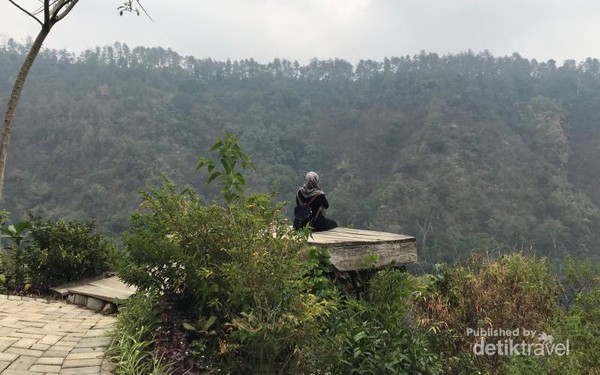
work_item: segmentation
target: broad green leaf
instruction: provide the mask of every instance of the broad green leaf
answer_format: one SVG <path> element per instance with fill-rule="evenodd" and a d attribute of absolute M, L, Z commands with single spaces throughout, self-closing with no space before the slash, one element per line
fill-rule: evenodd
<path fill-rule="evenodd" d="M 209 183 L 211 182 L 221 175 L 222 173 L 218 171 L 216 171 L 210 175 L 207 182 Z"/>
<path fill-rule="evenodd" d="M 207 331 L 212 327 L 217 320 L 217 317 L 215 316 L 211 316 L 207 321 L 204 326 L 204 330 Z"/>
<path fill-rule="evenodd" d="M 220 139 L 219 141 L 218 141 L 214 144 L 213 145 L 209 150 L 211 152 L 216 150 L 221 147 L 222 147 L 223 143 Z"/>

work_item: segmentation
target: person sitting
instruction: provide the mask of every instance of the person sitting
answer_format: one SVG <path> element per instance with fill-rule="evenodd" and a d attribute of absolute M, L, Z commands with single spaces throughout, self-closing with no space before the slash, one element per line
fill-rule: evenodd
<path fill-rule="evenodd" d="M 324 231 L 336 228 L 338 226 L 335 220 L 324 217 L 324 210 L 329 208 L 329 204 L 325 196 L 325 193 L 318 187 L 319 179 L 317 173 L 311 171 L 306 174 L 303 186 L 298 191 L 296 195 L 296 206 L 310 206 L 310 215 L 304 219 L 294 218 L 294 229 L 300 229 L 308 225 L 315 231 Z"/>

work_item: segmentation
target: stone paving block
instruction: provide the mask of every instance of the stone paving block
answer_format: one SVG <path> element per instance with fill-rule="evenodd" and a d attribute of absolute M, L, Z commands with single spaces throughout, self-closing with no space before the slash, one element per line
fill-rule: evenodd
<path fill-rule="evenodd" d="M 37 339 L 41 339 L 44 335 L 40 334 L 37 334 L 25 332 L 22 331 L 32 331 L 36 329 L 32 329 L 24 328 L 16 332 L 7 335 L 8 337 L 29 338 Z"/>
<path fill-rule="evenodd" d="M 44 351 L 49 349 L 50 347 L 50 345 L 45 344 L 41 344 L 37 343 L 33 345 L 32 344 L 31 349 L 37 350 L 41 350 Z"/>
<path fill-rule="evenodd" d="M 10 337 L 0 337 L 0 344 L 6 344 L 10 345 L 19 340 L 18 338 Z M 0 329 L 0 334 L 2 334 L 1 330 Z"/>
<path fill-rule="evenodd" d="M 102 318 L 104 316 L 99 313 L 95 313 L 95 315 L 89 317 L 85 317 L 82 323 L 86 323 L 94 325 L 96 325 Z"/>
<path fill-rule="evenodd" d="M 71 327 L 69 328 L 61 328 L 61 330 L 67 333 L 79 333 L 83 335 L 88 331 L 88 329 L 80 327 Z"/>
<path fill-rule="evenodd" d="M 89 367 L 98 366 L 98 370 L 99 370 L 102 363 L 102 359 L 100 358 L 88 358 L 86 359 L 71 359 L 73 360 L 65 359 L 65 360 L 62 365 L 63 368 L 82 367 Z"/>
<path fill-rule="evenodd" d="M 25 323 L 26 326 L 29 327 L 41 328 L 45 326 L 46 323 L 40 320 L 45 318 L 45 316 L 41 316 L 33 320 L 31 318 L 27 319 L 20 319 L 21 322 Z"/>
<path fill-rule="evenodd" d="M 91 337 L 105 337 L 109 336 L 110 330 L 106 329 L 91 329 L 86 333 L 84 337 L 88 338 Z"/>
<path fill-rule="evenodd" d="M 104 352 L 95 351 L 91 351 L 93 352 L 71 352 L 66 358 L 66 360 L 77 359 L 96 359 L 100 358 L 100 359 L 104 356 Z"/>
<path fill-rule="evenodd" d="M 39 308 L 33 308 L 22 311 L 21 311 L 18 316 L 20 321 L 37 322 L 40 320 L 44 318 L 44 314 L 39 313 Z"/>
<path fill-rule="evenodd" d="M 34 372 L 43 373 L 54 373 L 58 374 L 61 370 L 61 366 L 51 365 L 33 365 L 29 370 Z"/>
<path fill-rule="evenodd" d="M 60 357 L 64 358 L 71 352 L 69 351 L 64 351 L 51 350 L 44 352 L 42 355 L 42 357 Z"/>
<path fill-rule="evenodd" d="M 46 335 L 38 341 L 39 344 L 43 344 L 52 345 L 56 344 L 57 342 L 63 338 L 63 336 L 55 335 Z"/>
<path fill-rule="evenodd" d="M 0 362 L 11 362 L 17 359 L 18 355 L 16 354 L 4 353 L 0 353 Z"/>
<path fill-rule="evenodd" d="M 62 365 L 63 361 L 64 361 L 64 357 L 40 357 L 36 362 L 36 364 L 45 365 Z"/>
<path fill-rule="evenodd" d="M 11 347 L 7 349 L 6 348 L 5 353 L 16 354 L 21 356 L 36 357 L 36 358 L 41 356 L 44 352 L 43 351 L 28 349 L 27 349 Z"/>
<path fill-rule="evenodd" d="M 61 342 L 72 342 L 76 343 L 80 341 L 81 339 L 81 338 L 85 337 L 85 334 L 80 333 L 76 333 L 77 336 L 71 336 L 71 334 L 69 334 L 63 337 L 60 341 Z"/>
<path fill-rule="evenodd" d="M 4 317 L 0 320 L 0 324 L 9 323 L 15 323 L 19 321 L 19 319 L 17 316 L 11 315 L 7 315 L 9 316 Z"/>
<path fill-rule="evenodd" d="M 33 357 L 22 355 L 21 355 L 9 365 L 7 369 L 10 370 L 29 370 L 30 367 L 37 361 L 37 357 Z"/>
<path fill-rule="evenodd" d="M 80 310 L 76 310 L 79 312 L 77 316 L 80 317 L 91 317 L 95 315 L 96 313 L 92 311 L 83 309 L 78 309 Z"/>
<path fill-rule="evenodd" d="M 0 372 L 1 372 L 8 367 L 11 363 L 11 361 L 0 361 Z"/>
<path fill-rule="evenodd" d="M 77 343 L 76 348 L 89 347 L 105 347 L 109 346 L 113 338 L 109 337 L 95 337 L 93 338 L 84 338 L 79 341 L 79 343 Z"/>
<path fill-rule="evenodd" d="M 114 320 L 112 321 L 104 322 L 100 322 L 93 327 L 93 329 L 98 330 L 96 329 L 101 329 L 109 331 L 113 329 L 114 325 Z"/>
<path fill-rule="evenodd" d="M 62 347 L 71 349 L 76 346 L 76 344 L 81 340 L 74 341 L 70 341 L 62 339 L 59 341 L 54 345 L 52 346 L 62 346 Z"/>
<path fill-rule="evenodd" d="M 43 311 L 46 313 L 49 312 L 53 312 L 60 311 L 60 305 L 55 305 L 51 306 L 45 307 Z"/>
<path fill-rule="evenodd" d="M 58 343 L 55 345 L 52 346 L 47 350 L 52 351 L 67 351 L 67 352 L 71 351 L 74 347 L 74 343 L 70 342 L 65 342 L 67 343 Z"/>
<path fill-rule="evenodd" d="M 65 369 L 63 368 L 59 374 L 62 375 L 83 375 L 100 374 L 101 369 L 100 366 L 93 366 L 95 367 L 73 368 L 69 368 Z"/>
<path fill-rule="evenodd" d="M 40 373 L 26 370 L 19 369 L 15 370 L 7 368 L 7 369 L 2 372 L 2 375 L 40 375 Z"/>
<path fill-rule="evenodd" d="M 75 348 L 70 352 L 73 353 L 85 353 L 96 352 L 95 348 L 89 347 L 86 347 L 82 348 Z M 105 348 L 100 348 L 100 351 L 103 351 L 104 349 Z"/>
<path fill-rule="evenodd" d="M 23 338 L 13 344 L 12 343 L 12 347 L 19 348 L 23 348 L 27 349 L 29 348 L 36 343 L 37 343 L 37 339 L 25 338 Z"/>

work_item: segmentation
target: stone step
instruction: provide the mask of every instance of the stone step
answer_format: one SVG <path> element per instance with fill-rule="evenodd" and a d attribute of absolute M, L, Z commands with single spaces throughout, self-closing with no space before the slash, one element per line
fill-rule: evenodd
<path fill-rule="evenodd" d="M 136 292 L 135 288 L 126 284 L 116 276 L 101 277 L 83 280 L 62 285 L 51 289 L 59 294 L 69 302 L 81 306 L 86 307 L 92 310 L 109 314 L 116 312 L 118 305 L 124 301 Z"/>

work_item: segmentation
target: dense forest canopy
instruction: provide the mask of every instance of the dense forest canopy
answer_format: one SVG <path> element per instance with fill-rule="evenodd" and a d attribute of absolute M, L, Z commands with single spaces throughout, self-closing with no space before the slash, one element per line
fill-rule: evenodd
<path fill-rule="evenodd" d="M 600 61 L 591 58 L 581 63 L 528 60 L 517 54 L 497 58 L 486 52 L 442 56 L 432 53 L 357 62 L 356 66 L 341 59 L 312 61 L 305 65 L 279 58 L 265 65 L 254 60 L 220 61 L 181 56 L 170 49 L 135 47 L 118 43 L 85 51 L 78 56 L 63 50 L 44 50 L 32 70 L 19 108 L 7 167 L 3 205 L 16 220 L 30 210 L 44 215 L 96 219 L 101 229 L 117 236 L 127 225 L 127 218 L 140 202 L 139 188 L 160 183 L 162 172 L 181 184 L 190 184 L 209 200 L 216 195 L 216 187 L 206 186 L 194 166 L 215 138 L 226 130 L 237 134 L 259 168 L 248 179 L 253 190 L 265 191 L 276 185 L 278 199 L 291 202 L 306 170 L 318 171 L 332 207 L 328 213 L 342 225 L 414 235 L 418 239 L 420 256 L 424 262 L 448 261 L 476 250 L 493 252 L 525 249 L 559 258 L 567 254 L 593 258 L 600 247 L 600 140 Z M 28 47 L 10 40 L 0 45 L 0 105 L 6 103 L 9 89 Z"/>

